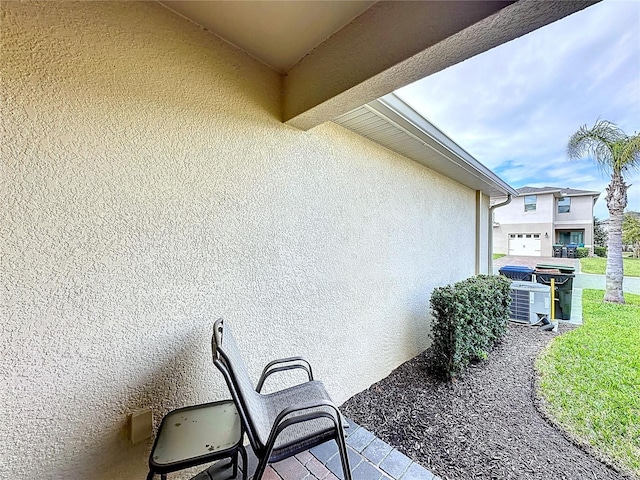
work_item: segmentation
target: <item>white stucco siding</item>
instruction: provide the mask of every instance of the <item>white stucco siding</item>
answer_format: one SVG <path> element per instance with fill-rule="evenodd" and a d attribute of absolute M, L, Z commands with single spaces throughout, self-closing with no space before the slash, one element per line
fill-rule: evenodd
<path fill-rule="evenodd" d="M 556 224 L 559 225 L 563 223 L 568 223 L 572 222 L 577 223 L 591 223 L 593 220 L 593 209 L 594 203 L 593 196 L 571 196 L 570 199 L 570 211 L 566 213 L 556 213 Z"/>
<path fill-rule="evenodd" d="M 536 211 L 524 212 L 524 195 L 513 199 L 511 204 L 496 209 L 494 219 L 498 226 L 493 229 L 493 235 L 494 253 L 508 253 L 509 234 L 532 233 L 541 235 L 541 252 L 543 256 L 552 256 L 552 245 L 558 241 L 558 230 L 571 231 L 584 230 L 584 242 L 587 246 L 593 243 L 593 197 L 589 195 L 571 197 L 570 213 L 558 213 L 557 198 L 552 194 L 537 194 Z"/>
<path fill-rule="evenodd" d="M 6 414 L 0 429 L 0 478 L 115 479 L 143 478 L 150 442 L 130 446 L 125 434 L 127 414 L 142 407 L 153 407 L 156 423 L 168 409 L 229 396 L 222 378 L 211 363 L 209 340 L 213 320 L 223 315 L 233 326 L 254 379 L 268 360 L 293 354 L 305 354 L 338 403 L 376 381 L 428 345 L 428 301 L 432 288 L 475 274 L 475 192 L 330 123 L 303 133 L 279 122 L 280 76 L 266 67 L 155 3 L 3 3 L 2 7 L 2 192 L 0 230 L 2 261 L 0 400 Z"/>
<path fill-rule="evenodd" d="M 594 235 L 593 228 L 593 207 L 594 205 L 593 196 L 577 196 L 569 197 L 571 202 L 570 207 L 570 211 L 566 213 L 557 213 L 555 225 L 556 230 L 571 230 L 575 231 L 584 230 L 584 236 L 583 241 L 586 246 L 593 246 L 593 239 Z"/>

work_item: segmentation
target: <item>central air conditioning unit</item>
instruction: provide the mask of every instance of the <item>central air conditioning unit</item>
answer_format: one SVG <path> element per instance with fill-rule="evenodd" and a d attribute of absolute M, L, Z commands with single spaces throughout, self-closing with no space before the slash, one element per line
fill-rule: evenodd
<path fill-rule="evenodd" d="M 510 307 L 510 320 L 519 323 L 534 325 L 539 323 L 544 319 L 551 321 L 550 314 L 550 305 L 551 301 L 550 286 L 526 281 L 511 281 L 511 293 L 512 301 Z"/>

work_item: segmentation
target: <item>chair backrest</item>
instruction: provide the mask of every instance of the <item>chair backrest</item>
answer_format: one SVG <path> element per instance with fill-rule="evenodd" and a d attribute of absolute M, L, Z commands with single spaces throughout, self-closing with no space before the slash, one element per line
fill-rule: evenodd
<path fill-rule="evenodd" d="M 258 433 L 258 429 L 269 432 L 270 427 L 265 405 L 261 395 L 256 390 L 249 376 L 244 362 L 241 356 L 228 324 L 221 318 L 214 323 L 212 342 L 212 351 L 214 363 L 224 376 L 231 394 L 242 419 L 253 448 L 258 451 L 265 447 Z"/>

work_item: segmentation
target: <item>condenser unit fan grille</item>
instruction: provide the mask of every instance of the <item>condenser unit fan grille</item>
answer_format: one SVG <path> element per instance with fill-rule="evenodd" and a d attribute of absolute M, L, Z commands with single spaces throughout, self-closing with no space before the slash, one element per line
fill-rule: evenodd
<path fill-rule="evenodd" d="M 530 292 L 528 291 L 514 289 L 511 292 L 512 301 L 510 307 L 511 311 L 511 315 L 510 319 L 515 322 L 530 324 Z"/>
<path fill-rule="evenodd" d="M 510 320 L 515 322 L 533 325 L 539 323 L 543 318 L 550 319 L 550 286 L 524 281 L 512 281 L 511 288 L 511 293 L 512 301 L 510 307 Z"/>

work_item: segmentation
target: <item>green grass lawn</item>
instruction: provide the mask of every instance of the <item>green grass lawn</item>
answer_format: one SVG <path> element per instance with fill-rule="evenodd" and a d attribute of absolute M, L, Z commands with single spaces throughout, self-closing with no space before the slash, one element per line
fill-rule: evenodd
<path fill-rule="evenodd" d="M 551 415 L 570 432 L 590 444 L 615 462 L 640 475 L 640 295 L 625 294 L 626 305 L 605 304 L 602 300 L 604 291 L 584 289 L 583 294 L 583 317 L 584 325 L 554 339 L 536 361 L 536 368 L 540 375 L 540 392 L 550 406 Z"/>
<path fill-rule="evenodd" d="M 500 253 L 493 253 L 493 260 L 495 260 L 503 257 L 507 255 L 506 254 Z"/>
<path fill-rule="evenodd" d="M 605 274 L 606 266 L 606 258 L 595 257 L 593 258 L 580 258 L 581 271 L 582 273 Z M 632 277 L 640 277 L 640 259 L 636 258 L 623 258 L 624 275 Z"/>

